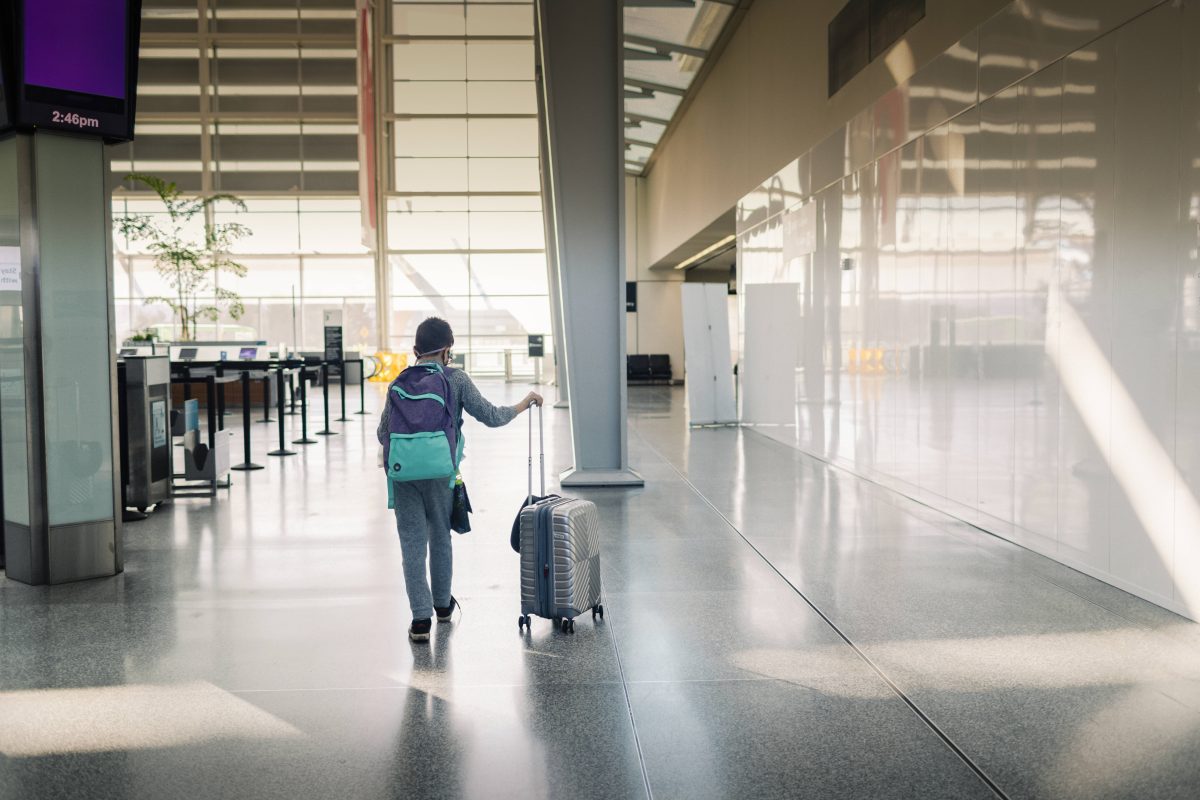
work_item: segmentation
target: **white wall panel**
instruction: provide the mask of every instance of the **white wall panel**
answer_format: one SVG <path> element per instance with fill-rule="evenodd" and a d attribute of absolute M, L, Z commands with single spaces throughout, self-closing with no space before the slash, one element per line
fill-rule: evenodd
<path fill-rule="evenodd" d="M 1175 519 L 1175 540 L 1174 553 L 1175 577 L 1174 598 L 1176 602 L 1195 608 L 1200 606 L 1200 49 L 1190 47 L 1184 49 L 1183 86 L 1180 127 L 1182 148 L 1179 169 L 1183 181 L 1180 204 L 1183 220 L 1180 232 L 1179 282 L 1182 305 L 1178 342 L 1176 469 L 1174 501 Z M 1190 2 L 1184 9 L 1183 42 L 1200 41 L 1200 4 Z"/>
<path fill-rule="evenodd" d="M 1014 371 L 1014 523 L 1026 533 L 1045 538 L 1047 546 L 1057 539 L 1057 487 L 1059 386 L 1056 367 L 1058 333 L 1049 323 L 1052 313 L 1049 288 L 1056 283 L 1061 236 L 1062 104 L 1064 81 L 1061 61 L 1025 80 L 1019 87 L 1018 136 L 1013 168 L 1017 178 L 1018 234 L 1013 292 L 1017 330 L 1010 358 Z"/>
<path fill-rule="evenodd" d="M 945 156 L 949 148 L 947 126 L 942 125 L 920 140 L 920 188 L 916 224 L 919 236 L 919 290 L 920 350 L 919 485 L 923 491 L 935 496 L 949 498 L 948 487 L 949 454 L 955 415 L 949 405 L 948 375 L 949 369 L 948 331 L 950 326 L 948 296 L 950 259 L 949 255 L 948 202 L 949 182 Z"/>
<path fill-rule="evenodd" d="M 1114 535 L 1110 541 L 1111 570 L 1115 577 L 1165 598 L 1172 597 L 1174 447 L 1175 427 L 1176 329 L 1179 307 L 1176 233 L 1179 225 L 1179 159 L 1180 47 L 1163 44 L 1178 41 L 1179 10 L 1165 4 L 1117 31 L 1115 130 L 1117 146 L 1115 164 L 1116 192 L 1114 256 L 1117 267 L 1113 313 L 1112 388 L 1112 467 L 1117 489 L 1110 512 Z"/>
<path fill-rule="evenodd" d="M 981 97 L 987 97 L 1027 77 L 1066 55 L 1082 47 L 1102 33 L 1109 31 L 1165 0 L 1025 0 L 1010 5 L 980 26 L 980 57 L 979 78 Z"/>
<path fill-rule="evenodd" d="M 1113 121 L 1115 94 L 1116 37 L 1110 35 L 1064 60 L 1064 84 L 1073 89 L 1063 95 L 1064 189 L 1061 213 L 1063 243 L 1055 309 L 1060 342 L 1056 367 L 1062 387 L 1060 410 L 1058 496 L 1059 554 L 1067 561 L 1105 574 L 1109 572 L 1110 500 L 1114 490 L 1111 472 L 1111 382 L 1108 375 L 1112 349 L 1112 324 L 1114 275 L 1113 240 L 1115 185 L 1114 163 L 1116 143 Z"/>
<path fill-rule="evenodd" d="M 948 124 L 945 158 L 948 182 L 947 193 L 948 266 L 947 305 L 948 310 L 947 407 L 953 416 L 948 447 L 948 474 L 947 491 L 949 498 L 969 509 L 977 510 L 979 498 L 979 412 L 981 388 L 980 372 L 979 259 L 980 191 L 979 178 L 979 109 L 972 108 Z"/>
<path fill-rule="evenodd" d="M 977 57 L 970 37 L 810 152 L 815 195 L 804 213 L 816 217 L 816 245 L 805 245 L 796 211 L 745 220 L 739 242 L 747 350 L 772 344 L 775 364 L 795 362 L 796 381 L 744 382 L 745 420 L 778 425 L 771 435 L 907 492 L 944 510 L 1181 612 L 1200 618 L 1200 57 L 1183 43 L 1200 40 L 1200 1 L 1115 0 L 1095 5 L 1071 0 L 1030 0 L 985 24 Z M 983 74 L 982 103 L 969 98 L 973 70 Z M 876 161 L 854 173 L 869 138 Z"/>
<path fill-rule="evenodd" d="M 897 378 L 895 382 L 897 453 L 895 477 L 915 488 L 920 485 L 921 409 L 920 380 L 920 348 L 927 325 L 920 298 L 921 262 L 919 218 L 920 189 L 921 183 L 920 156 L 924 149 L 921 141 L 914 141 L 900 149 L 900 177 L 897 204 L 897 235 L 895 267 L 899 301 L 898 360 Z"/>
<path fill-rule="evenodd" d="M 798 284 L 749 284 L 744 291 L 744 343 L 739 377 L 742 390 L 742 421 L 757 427 L 766 435 L 789 444 L 797 444 L 796 431 L 797 399 L 796 395 L 798 350 L 800 342 L 798 294 Z"/>
<path fill-rule="evenodd" d="M 979 447 L 979 511 L 1002 521 L 1012 521 L 1015 495 L 1015 380 L 1010 363 L 1012 351 L 1017 339 L 1014 296 L 1018 228 L 1016 150 L 1020 93 L 1015 87 L 982 102 L 980 109 L 980 326 L 981 358 Z"/>

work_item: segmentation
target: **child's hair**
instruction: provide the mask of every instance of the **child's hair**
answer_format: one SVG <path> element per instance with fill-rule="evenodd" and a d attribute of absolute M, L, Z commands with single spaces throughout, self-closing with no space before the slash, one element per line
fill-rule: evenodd
<path fill-rule="evenodd" d="M 453 346 L 454 342 L 454 337 L 451 327 L 444 319 L 436 317 L 430 317 L 421 322 L 416 331 L 415 342 L 416 353 L 420 356 L 428 355 Z"/>

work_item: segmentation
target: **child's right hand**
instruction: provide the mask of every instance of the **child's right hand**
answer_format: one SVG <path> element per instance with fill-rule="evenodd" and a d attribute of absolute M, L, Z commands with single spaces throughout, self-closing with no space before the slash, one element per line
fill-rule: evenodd
<path fill-rule="evenodd" d="M 523 412 L 533 406 L 542 406 L 543 402 L 543 397 L 539 394 L 535 392 L 529 392 L 525 398 L 518 404 L 518 411 Z"/>

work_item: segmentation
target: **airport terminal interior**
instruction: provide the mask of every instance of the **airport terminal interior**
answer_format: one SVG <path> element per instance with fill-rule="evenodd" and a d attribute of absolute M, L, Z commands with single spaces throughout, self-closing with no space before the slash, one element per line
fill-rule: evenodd
<path fill-rule="evenodd" d="M 0 798 L 811 798 L 1188 799 L 1200 796 L 1200 57 L 1200 0 L 4 0 L 0 19 Z"/>

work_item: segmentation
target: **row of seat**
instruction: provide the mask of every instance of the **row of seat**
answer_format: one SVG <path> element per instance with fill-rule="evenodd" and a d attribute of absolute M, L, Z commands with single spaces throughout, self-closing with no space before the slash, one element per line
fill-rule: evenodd
<path fill-rule="evenodd" d="M 651 383 L 670 382 L 672 378 L 671 364 L 669 354 L 635 355 L 627 355 L 627 383 Z"/>

